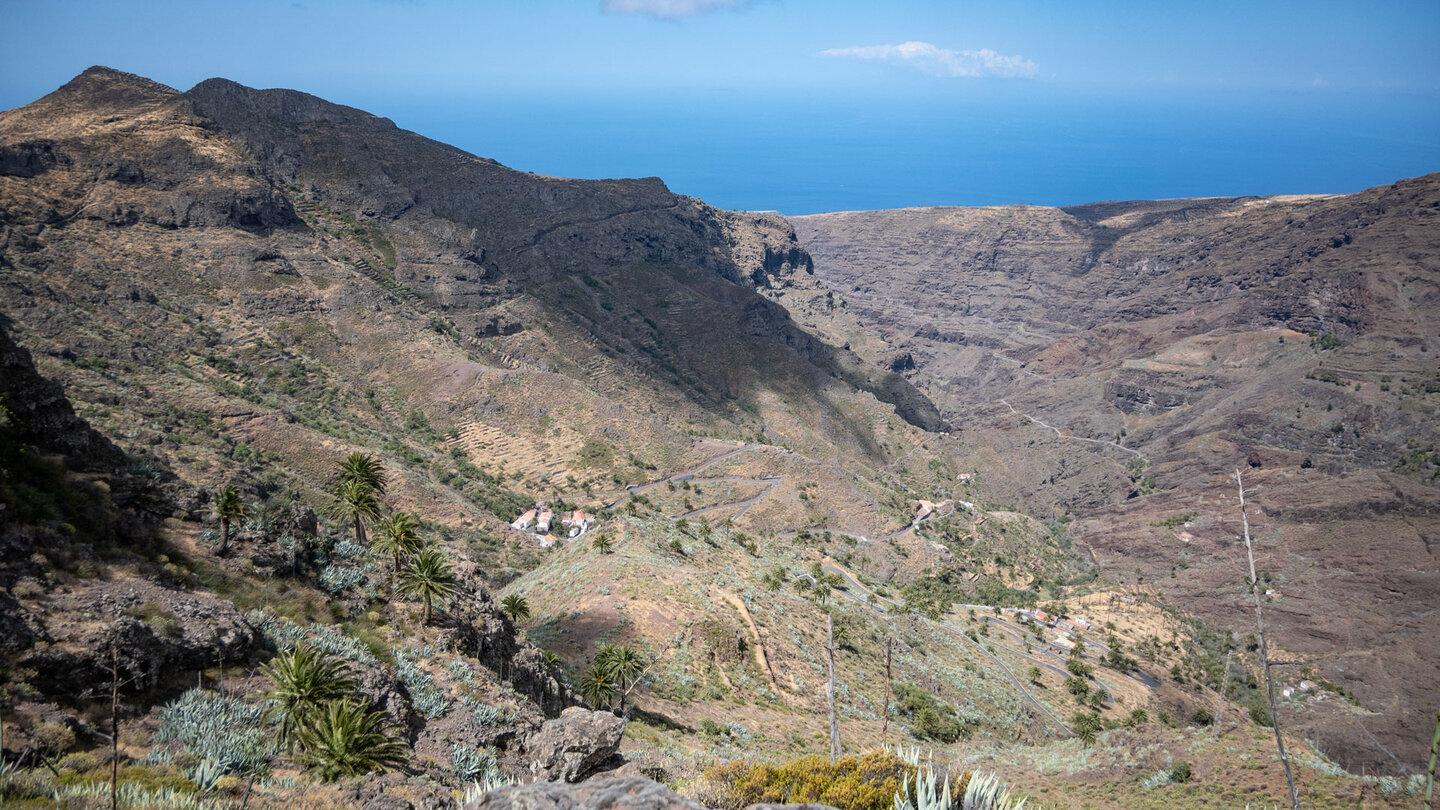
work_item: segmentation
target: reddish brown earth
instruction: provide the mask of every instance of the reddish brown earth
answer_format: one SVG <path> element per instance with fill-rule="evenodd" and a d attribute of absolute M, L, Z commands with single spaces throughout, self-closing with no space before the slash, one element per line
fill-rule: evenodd
<path fill-rule="evenodd" d="M 1268 603 L 1276 646 L 1353 693 L 1361 708 L 1289 707 L 1281 712 L 1347 767 L 1411 771 L 1421 764 L 1440 691 L 1440 650 L 1432 627 L 1440 602 L 1440 455 L 1436 451 L 1440 387 L 1440 174 L 1344 196 L 1181 200 L 1097 204 L 1067 208 L 908 209 L 792 218 L 821 283 L 847 306 L 831 316 L 808 301 L 794 308 L 818 331 L 844 335 L 873 360 L 892 363 L 929 395 L 974 450 L 980 496 L 1025 505 L 1040 515 L 1074 515 L 1070 536 L 1111 578 L 1133 582 L 1138 575 L 1210 625 L 1253 634 L 1239 547 L 1233 471 L 1242 467 L 1252 492 L 1262 571 L 1279 583 L 1280 598 Z M 1194 513 L 1189 544 L 1154 523 Z M 1297 666 L 1278 670 L 1287 681 L 1299 680 Z"/>

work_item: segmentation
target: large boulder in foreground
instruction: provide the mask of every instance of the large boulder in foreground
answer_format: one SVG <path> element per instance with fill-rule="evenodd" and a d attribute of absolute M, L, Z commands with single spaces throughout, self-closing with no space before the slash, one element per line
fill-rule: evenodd
<path fill-rule="evenodd" d="M 495 790 L 466 805 L 465 810 L 619 810 L 705 810 L 703 806 L 642 775 L 631 774 L 602 777 L 576 786 L 557 782 L 540 782 Z"/>
<path fill-rule="evenodd" d="M 616 754 L 625 726 L 625 720 L 610 713 L 572 707 L 561 713 L 559 717 L 546 722 L 525 741 L 525 751 L 531 762 L 531 772 L 539 779 L 554 782 L 577 782 Z"/>

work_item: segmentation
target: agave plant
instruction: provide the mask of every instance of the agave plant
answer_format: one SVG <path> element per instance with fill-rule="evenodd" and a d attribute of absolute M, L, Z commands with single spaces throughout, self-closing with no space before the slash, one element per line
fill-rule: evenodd
<path fill-rule="evenodd" d="M 498 769 L 488 770 L 478 779 L 471 782 L 465 789 L 462 804 L 469 807 L 472 802 L 477 802 L 489 792 L 515 784 L 515 780 Z"/>
<path fill-rule="evenodd" d="M 1023 810 L 1026 804 L 1026 799 L 1013 795 L 1007 786 L 990 773 L 974 772 L 970 778 L 963 801 L 962 810 Z"/>
<path fill-rule="evenodd" d="M 972 771 L 963 795 L 957 804 L 952 797 L 949 777 L 939 777 L 930 763 L 921 763 L 918 747 L 907 750 L 902 746 L 896 752 L 897 757 L 917 768 L 913 781 L 908 776 L 893 799 L 893 810 L 1024 810 L 1027 799 L 1012 795 L 1008 787 L 991 774 Z"/>
<path fill-rule="evenodd" d="M 347 698 L 329 703 L 302 723 L 297 732 L 302 749 L 297 761 L 314 768 L 321 780 L 330 781 L 361 775 L 374 771 L 401 767 L 407 762 L 406 747 L 403 741 L 389 734 L 384 727 L 386 716 L 382 711 L 371 711 L 360 700 Z"/>
<path fill-rule="evenodd" d="M 894 810 L 954 810 L 948 778 L 941 780 L 929 765 L 920 765 L 912 779 L 907 775 L 899 791 L 895 794 L 893 802 Z M 937 794 L 937 782 L 943 782 L 943 786 Z"/>

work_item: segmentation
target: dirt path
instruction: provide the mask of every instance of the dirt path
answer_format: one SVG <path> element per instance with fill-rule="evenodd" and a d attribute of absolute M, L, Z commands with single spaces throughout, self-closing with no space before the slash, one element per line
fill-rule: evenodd
<path fill-rule="evenodd" d="M 1103 440 L 1067 435 L 1060 429 L 1018 410 L 1003 398 L 996 401 L 1006 406 L 1013 413 L 1037 425 L 1052 431 L 1061 439 L 1111 446 L 1137 457 L 1148 464 L 1150 459 L 1138 451 L 1110 440 Z"/>
<path fill-rule="evenodd" d="M 753 617 L 739 597 L 729 591 L 716 587 L 715 592 L 733 608 L 745 623 L 755 641 L 755 647 L 759 661 L 769 680 L 772 689 L 777 695 L 782 693 L 775 677 L 766 651 L 763 639 Z"/>

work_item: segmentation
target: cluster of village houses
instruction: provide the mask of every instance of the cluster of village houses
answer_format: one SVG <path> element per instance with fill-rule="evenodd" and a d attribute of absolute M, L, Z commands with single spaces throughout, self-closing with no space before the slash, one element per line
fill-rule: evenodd
<path fill-rule="evenodd" d="M 931 516 L 942 517 L 954 513 L 957 506 L 973 513 L 977 510 L 975 505 L 969 502 L 947 499 L 937 503 L 926 500 L 920 500 L 915 503 L 915 513 L 914 522 L 918 523 Z"/>
<path fill-rule="evenodd" d="M 1002 608 L 1001 614 L 1015 619 L 1021 624 L 1032 623 L 1055 630 L 1057 636 L 1048 643 L 1057 647 L 1068 650 L 1074 647 L 1073 637 L 1091 630 L 1091 623 L 1083 617 L 1059 617 L 1041 610 Z"/>
<path fill-rule="evenodd" d="M 538 502 L 535 507 L 522 514 L 510 525 L 513 530 L 535 534 L 541 547 L 551 547 L 561 540 L 551 531 L 555 516 L 553 511 Z M 567 539 L 573 539 L 584 535 L 594 523 L 594 516 L 577 508 L 560 520 Z"/>

